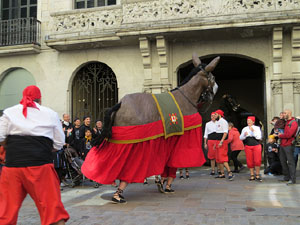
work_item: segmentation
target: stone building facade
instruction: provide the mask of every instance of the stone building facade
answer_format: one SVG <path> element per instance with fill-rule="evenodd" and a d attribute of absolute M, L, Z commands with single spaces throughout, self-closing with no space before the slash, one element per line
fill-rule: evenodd
<path fill-rule="evenodd" d="M 195 51 L 203 61 L 208 60 L 216 56 L 221 56 L 220 68 L 214 72 L 220 87 L 213 109 L 218 107 L 217 103 L 223 94 L 228 93 L 236 97 L 243 107 L 259 116 L 261 120 L 268 121 L 285 108 L 291 109 L 296 115 L 300 115 L 300 0 L 128 0 L 104 1 L 107 6 L 76 9 L 76 4 L 81 1 L 88 5 L 90 1 L 101 2 L 92 0 L 27 0 L 28 12 L 36 5 L 36 22 L 28 22 L 20 29 L 22 18 L 8 18 L 2 1 L 1 9 L 0 72 L 0 110 L 16 103 L 23 85 L 36 84 L 42 89 L 43 104 L 49 106 L 61 114 L 67 112 L 76 117 L 91 113 L 94 118 L 103 116 L 103 110 L 116 102 L 126 94 L 137 92 L 161 93 L 175 87 L 186 74 L 191 65 L 191 55 Z M 24 42 L 20 33 L 33 32 L 34 40 Z M 17 28 L 12 29 L 14 23 Z"/>

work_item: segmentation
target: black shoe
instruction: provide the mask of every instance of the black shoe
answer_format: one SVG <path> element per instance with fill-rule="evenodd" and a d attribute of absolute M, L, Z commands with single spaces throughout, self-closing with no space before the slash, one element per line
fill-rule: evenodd
<path fill-rule="evenodd" d="M 172 189 L 166 189 L 165 188 L 164 193 L 174 193 L 176 192 Z"/>
<path fill-rule="evenodd" d="M 182 176 L 181 174 L 180 179 L 184 179 L 183 174 Z"/>
<path fill-rule="evenodd" d="M 297 183 L 291 180 L 290 180 L 285 184 L 289 186 L 292 185 L 296 184 Z"/>
<path fill-rule="evenodd" d="M 145 179 L 143 184 L 146 185 L 148 184 L 147 179 Z"/>
<path fill-rule="evenodd" d="M 171 187 L 171 185 L 166 185 L 166 187 L 164 191 L 166 192 L 164 193 L 175 193 L 175 192 Z M 170 188 L 167 188 L 168 187 Z"/>
<path fill-rule="evenodd" d="M 239 170 L 236 170 L 236 169 L 231 172 L 233 173 L 239 173 Z"/>
<path fill-rule="evenodd" d="M 253 175 L 252 174 L 248 180 L 251 181 L 255 181 L 255 176 Z"/>
<path fill-rule="evenodd" d="M 123 204 L 128 202 L 124 199 L 123 200 L 120 196 L 120 199 L 118 199 L 114 197 L 112 197 L 112 202 L 115 203 L 120 203 Z"/>
<path fill-rule="evenodd" d="M 225 178 L 225 174 L 221 175 L 221 174 L 215 177 L 216 178 Z"/>
<path fill-rule="evenodd" d="M 260 176 L 256 176 L 255 179 L 257 181 L 262 182 L 262 180 Z"/>
<path fill-rule="evenodd" d="M 158 191 L 161 193 L 165 193 L 164 188 L 163 190 L 163 185 L 160 181 L 157 183 Z"/>
<path fill-rule="evenodd" d="M 231 181 L 234 179 L 234 176 L 231 171 L 228 176 L 228 180 Z"/>
<path fill-rule="evenodd" d="M 280 182 L 285 182 L 285 183 L 289 181 L 290 180 L 283 179 L 277 180 Z"/>
<path fill-rule="evenodd" d="M 186 175 L 186 179 L 189 179 L 189 175 Z"/>
<path fill-rule="evenodd" d="M 215 175 L 215 172 L 213 171 L 211 171 L 210 175 L 213 176 Z"/>

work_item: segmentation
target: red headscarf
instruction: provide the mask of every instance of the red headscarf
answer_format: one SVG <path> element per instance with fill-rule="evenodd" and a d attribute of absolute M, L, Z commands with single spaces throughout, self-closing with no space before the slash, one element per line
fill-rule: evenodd
<path fill-rule="evenodd" d="M 34 101 L 34 100 L 39 99 L 41 98 L 41 94 L 40 90 L 37 86 L 33 85 L 26 87 L 23 91 L 23 97 L 21 101 L 20 102 L 23 106 L 23 114 L 26 119 L 27 115 L 27 107 L 32 107 L 38 109 Z"/>
<path fill-rule="evenodd" d="M 223 118 L 224 116 L 224 112 L 221 110 L 219 109 L 214 112 L 222 116 Z"/>
<path fill-rule="evenodd" d="M 247 121 L 248 119 L 253 121 L 254 124 L 255 122 L 255 116 L 248 116 Z"/>

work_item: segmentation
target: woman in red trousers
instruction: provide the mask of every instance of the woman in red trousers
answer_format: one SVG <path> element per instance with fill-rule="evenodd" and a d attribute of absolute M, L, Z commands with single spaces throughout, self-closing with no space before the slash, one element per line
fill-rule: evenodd
<path fill-rule="evenodd" d="M 260 176 L 261 156 L 261 150 L 262 150 L 260 142 L 262 136 L 260 127 L 254 125 L 255 121 L 255 117 L 254 116 L 250 116 L 247 118 L 247 122 L 248 126 L 244 128 L 243 129 L 240 136 L 240 139 L 244 141 L 246 158 L 247 162 L 247 165 L 250 171 L 250 177 L 249 181 L 253 181 L 256 180 L 261 182 L 262 180 Z M 254 168 L 255 170 L 255 176 L 254 173 Z"/>

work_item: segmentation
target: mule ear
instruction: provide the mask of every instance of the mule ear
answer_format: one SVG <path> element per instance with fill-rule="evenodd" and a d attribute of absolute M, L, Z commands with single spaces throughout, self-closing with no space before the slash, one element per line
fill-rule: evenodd
<path fill-rule="evenodd" d="M 220 57 L 217 57 L 211 61 L 205 68 L 206 71 L 208 72 L 212 72 L 215 68 L 219 62 L 220 61 Z"/>
<path fill-rule="evenodd" d="M 201 63 L 201 61 L 196 53 L 193 53 L 192 58 L 193 63 L 194 67 L 196 67 L 200 65 Z"/>

